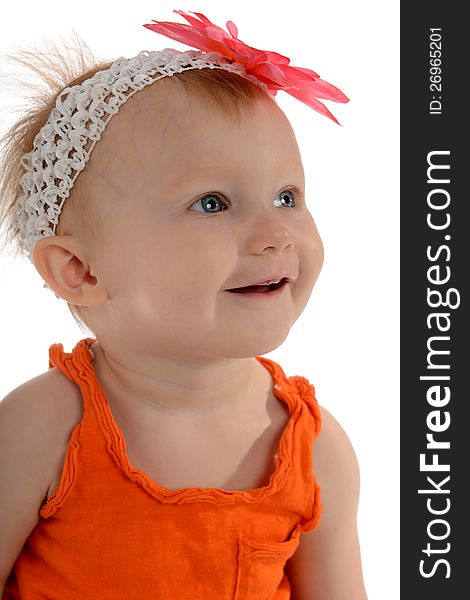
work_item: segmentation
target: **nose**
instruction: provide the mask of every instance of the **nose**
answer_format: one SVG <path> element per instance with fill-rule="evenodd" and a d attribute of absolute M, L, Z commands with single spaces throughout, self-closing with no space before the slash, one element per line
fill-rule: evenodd
<path fill-rule="evenodd" d="M 283 250 L 293 245 L 293 241 L 290 229 L 283 223 L 276 219 L 262 219 L 255 225 L 248 241 L 248 249 L 250 253 L 257 254 L 261 254 L 267 252 L 275 252 Z"/>

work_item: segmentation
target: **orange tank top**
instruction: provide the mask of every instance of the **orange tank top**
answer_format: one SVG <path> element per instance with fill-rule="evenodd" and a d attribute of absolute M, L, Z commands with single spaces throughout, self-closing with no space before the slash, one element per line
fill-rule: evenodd
<path fill-rule="evenodd" d="M 39 509 L 39 521 L 29 536 L 10 573 L 2 600 L 227 600 L 288 600 L 291 595 L 285 564 L 298 547 L 300 535 L 313 529 L 319 521 L 321 510 L 319 491 L 312 467 L 312 442 L 320 431 L 321 421 L 313 386 L 302 376 L 287 377 L 276 362 L 259 356 L 255 358 L 270 372 L 276 397 L 287 405 L 290 416 L 279 440 L 277 456 L 268 486 L 244 490 L 225 490 L 217 488 L 190 488 L 168 490 L 129 463 L 123 436 L 114 419 L 94 371 L 91 345 L 96 339 L 86 338 L 79 341 L 71 353 L 64 352 L 62 344 L 51 344 L 49 351 L 49 368 L 55 367 L 80 387 L 84 405 L 84 416 L 71 433 L 60 482 L 54 493 Z"/>

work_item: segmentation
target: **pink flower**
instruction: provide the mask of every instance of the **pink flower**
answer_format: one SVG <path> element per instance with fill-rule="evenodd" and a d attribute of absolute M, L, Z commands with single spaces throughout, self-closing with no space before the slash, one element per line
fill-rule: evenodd
<path fill-rule="evenodd" d="M 155 21 L 151 24 L 145 24 L 144 27 L 178 41 L 207 52 L 216 52 L 244 66 L 247 73 L 253 75 L 260 81 L 266 84 L 271 95 L 275 96 L 278 90 L 283 90 L 339 124 L 337 120 L 318 98 L 344 103 L 350 101 L 338 88 L 323 80 L 312 70 L 289 65 L 290 59 L 275 52 L 256 49 L 238 39 L 238 29 L 232 21 L 228 21 L 226 25 L 229 33 L 212 23 L 202 13 L 194 13 L 190 14 L 179 10 L 173 11 L 183 17 L 191 24 Z"/>

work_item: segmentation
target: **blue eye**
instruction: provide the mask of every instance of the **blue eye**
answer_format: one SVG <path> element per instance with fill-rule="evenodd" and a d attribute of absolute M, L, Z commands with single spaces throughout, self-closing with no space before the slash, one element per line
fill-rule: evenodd
<path fill-rule="evenodd" d="M 274 200 L 274 205 L 277 206 L 285 206 L 294 207 L 296 206 L 295 201 L 294 193 L 290 190 L 283 190 Z M 289 203 L 294 202 L 293 206 Z"/>
<path fill-rule="evenodd" d="M 208 194 L 191 205 L 190 209 L 198 204 L 202 205 L 202 210 L 196 210 L 196 212 L 205 212 L 212 213 L 221 212 L 227 208 L 226 204 L 222 203 L 221 199 L 217 195 L 213 194 Z M 217 209 L 218 206 L 225 207 L 220 210 Z"/>

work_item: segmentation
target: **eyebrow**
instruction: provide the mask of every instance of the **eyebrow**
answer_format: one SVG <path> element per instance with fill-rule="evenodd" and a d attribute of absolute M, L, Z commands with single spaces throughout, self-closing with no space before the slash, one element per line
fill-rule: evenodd
<path fill-rule="evenodd" d="M 225 163 L 221 165 L 209 165 L 200 167 L 186 171 L 183 176 L 170 181 L 165 186 L 162 191 L 166 192 L 170 191 L 186 189 L 189 185 L 197 187 L 200 180 L 202 186 L 202 180 L 207 178 L 206 171 L 210 175 L 216 172 L 218 181 L 222 182 L 226 179 L 237 177 L 236 171 L 227 172 L 227 166 Z M 273 170 L 277 177 L 288 164 L 292 165 L 295 176 L 299 175 L 304 176 L 304 172 L 302 164 L 297 161 L 290 163 L 277 164 Z"/>

